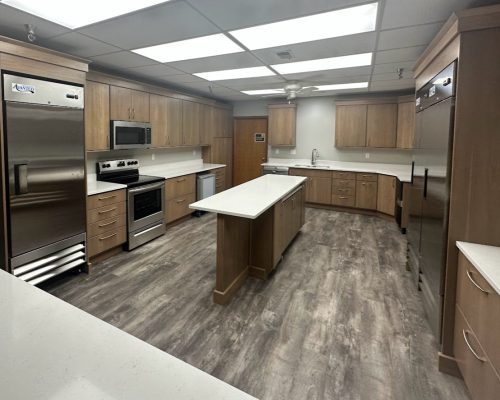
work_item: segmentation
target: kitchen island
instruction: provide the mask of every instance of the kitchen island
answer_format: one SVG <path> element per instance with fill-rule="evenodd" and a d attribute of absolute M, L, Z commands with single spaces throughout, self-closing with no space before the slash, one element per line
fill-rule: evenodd
<path fill-rule="evenodd" d="M 204 399 L 251 400 L 255 398 L 156 348 L 5 272 L 0 270 L 0 368 L 0 398 L 5 399 L 42 400 L 87 400 L 92 399 L 111 400 Z"/>
<path fill-rule="evenodd" d="M 216 281 L 213 297 L 215 303 L 227 304 L 246 280 L 248 275 L 265 280 L 279 262 L 283 253 L 304 223 L 304 184 L 307 178 L 296 176 L 265 175 L 189 205 L 191 209 L 217 213 L 217 252 Z"/>

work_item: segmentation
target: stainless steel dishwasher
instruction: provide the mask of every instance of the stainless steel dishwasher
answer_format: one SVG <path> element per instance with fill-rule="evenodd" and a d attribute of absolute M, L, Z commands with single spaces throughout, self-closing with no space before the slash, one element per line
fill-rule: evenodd
<path fill-rule="evenodd" d="M 263 175 L 269 174 L 284 175 L 288 175 L 289 167 L 277 166 L 264 166 L 263 169 Z"/>

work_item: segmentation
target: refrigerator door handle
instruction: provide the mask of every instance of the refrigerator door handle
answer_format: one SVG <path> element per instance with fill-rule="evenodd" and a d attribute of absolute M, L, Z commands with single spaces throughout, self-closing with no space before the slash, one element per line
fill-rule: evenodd
<path fill-rule="evenodd" d="M 410 183 L 413 184 L 414 182 L 414 175 L 415 161 L 412 161 L 411 166 L 411 179 Z"/>
<path fill-rule="evenodd" d="M 427 194 L 428 178 L 428 168 L 425 168 L 424 175 L 424 182 L 423 197 L 426 198 L 427 198 Z"/>
<path fill-rule="evenodd" d="M 28 164 L 14 164 L 15 182 L 15 194 L 17 195 L 28 194 Z"/>

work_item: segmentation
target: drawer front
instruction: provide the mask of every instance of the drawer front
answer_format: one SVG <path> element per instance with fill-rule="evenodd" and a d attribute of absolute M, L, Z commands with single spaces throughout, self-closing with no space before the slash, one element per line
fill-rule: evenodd
<path fill-rule="evenodd" d="M 371 210 L 376 210 L 377 206 L 377 182 L 357 181 L 356 184 L 356 207 L 359 208 Z"/>
<path fill-rule="evenodd" d="M 333 194 L 332 197 L 332 203 L 333 205 L 349 207 L 355 207 L 355 196 L 353 195 Z"/>
<path fill-rule="evenodd" d="M 365 173 L 357 173 L 356 176 L 356 180 L 360 181 L 377 182 L 378 180 L 378 176 L 377 174 Z"/>
<path fill-rule="evenodd" d="M 355 180 L 356 178 L 356 174 L 352 172 L 333 171 L 332 172 L 332 178 L 337 179 L 351 180 Z"/>
<path fill-rule="evenodd" d="M 216 177 L 225 177 L 225 169 L 224 167 L 222 168 L 215 169 L 210 171 L 211 173 L 216 175 Z"/>
<path fill-rule="evenodd" d="M 190 204 L 196 201 L 196 197 L 195 193 L 191 193 L 186 195 L 171 199 L 167 201 L 166 214 L 166 220 L 168 223 L 176 220 L 192 213 L 195 210 L 189 209 L 189 204 Z"/>
<path fill-rule="evenodd" d="M 126 213 L 126 202 L 121 202 L 119 203 L 113 204 L 106 206 L 92 209 L 87 212 L 87 223 L 90 224 L 107 219 L 113 218 Z"/>
<path fill-rule="evenodd" d="M 117 190 L 113 191 L 104 193 L 90 196 L 88 196 L 87 201 L 87 208 L 88 210 L 105 206 L 126 201 L 126 190 Z"/>
<path fill-rule="evenodd" d="M 457 282 L 457 292 L 456 301 L 468 322 L 484 349 L 496 371 L 500 371 L 500 346 L 497 339 L 500 338 L 500 317 L 496 317 L 492 318 L 492 316 L 500 316 L 500 297 L 462 253 L 459 253 L 459 262 Z"/>
<path fill-rule="evenodd" d="M 346 189 L 346 188 L 354 190 L 356 186 L 356 181 L 352 180 L 338 179 L 332 179 L 332 186 L 333 188 L 337 188 Z"/>
<path fill-rule="evenodd" d="M 333 187 L 332 189 L 332 193 L 333 195 L 348 196 L 352 196 L 354 199 L 355 193 L 355 188 L 345 187 Z"/>
<path fill-rule="evenodd" d="M 98 235 L 101 235 L 109 231 L 115 230 L 120 227 L 126 226 L 126 214 L 122 214 L 115 217 L 96 222 L 88 225 L 87 230 L 87 237 L 91 238 Z"/>
<path fill-rule="evenodd" d="M 225 190 L 225 179 L 222 179 L 218 181 L 216 180 L 215 188 L 215 192 L 218 193 Z"/>
<path fill-rule="evenodd" d="M 301 176 L 308 177 L 329 178 L 333 175 L 331 171 L 321 170 L 306 169 L 296 168 L 290 168 L 289 171 L 289 175 Z"/>
<path fill-rule="evenodd" d="M 454 339 L 454 352 L 456 361 L 472 398 L 479 400 L 492 400 L 497 399 L 500 392 L 500 380 L 496 374 L 491 364 L 485 355 L 477 338 L 467 322 L 458 305 L 456 309 Z"/>
<path fill-rule="evenodd" d="M 126 228 L 127 227 L 123 226 L 118 228 L 104 233 L 93 237 L 88 240 L 88 254 L 90 258 L 105 251 L 113 248 L 122 244 L 126 242 Z"/>
<path fill-rule="evenodd" d="M 196 191 L 196 174 L 190 174 L 192 175 L 187 175 L 169 179 L 166 180 L 165 190 L 165 194 L 167 199 L 172 199 L 192 193 Z"/>

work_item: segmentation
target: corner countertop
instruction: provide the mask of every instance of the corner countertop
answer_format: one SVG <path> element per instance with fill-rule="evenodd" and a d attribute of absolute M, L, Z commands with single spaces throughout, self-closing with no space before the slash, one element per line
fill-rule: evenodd
<path fill-rule="evenodd" d="M 180 163 L 164 164 L 141 167 L 139 172 L 144 175 L 149 175 L 162 177 L 166 179 L 197 173 L 219 168 L 227 166 L 223 164 L 214 164 L 198 162 L 178 162 Z M 87 175 L 87 194 L 88 196 L 126 188 L 126 185 L 104 182 L 96 180 L 96 175 L 91 173 Z"/>
<path fill-rule="evenodd" d="M 472 243 L 457 241 L 456 244 L 459 249 L 464 255 L 476 268 L 497 293 L 500 295 L 500 247 L 484 245 Z"/>
<path fill-rule="evenodd" d="M 300 159 L 271 159 L 266 163 L 260 164 L 263 166 L 271 166 L 295 168 L 314 169 L 337 171 L 357 172 L 374 173 L 395 176 L 402 182 L 411 182 L 411 164 L 395 164 L 373 163 L 350 162 L 323 160 L 317 160 L 318 167 L 314 167 L 310 166 L 310 160 Z"/>
<path fill-rule="evenodd" d="M 200 399 L 213 400 L 250 400 L 255 398 L 140 340 L 5 272 L 0 270 L 0 381 L 2 398 L 30 400 L 61 400 L 65 399 L 80 400 L 96 399 L 107 400 L 152 400 L 165 399 L 188 400 Z"/>
<path fill-rule="evenodd" d="M 256 218 L 303 183 L 308 178 L 296 176 L 276 175 L 264 175 L 255 179 L 189 205 L 191 209 L 206 211 L 239 217 L 252 219 Z"/>

